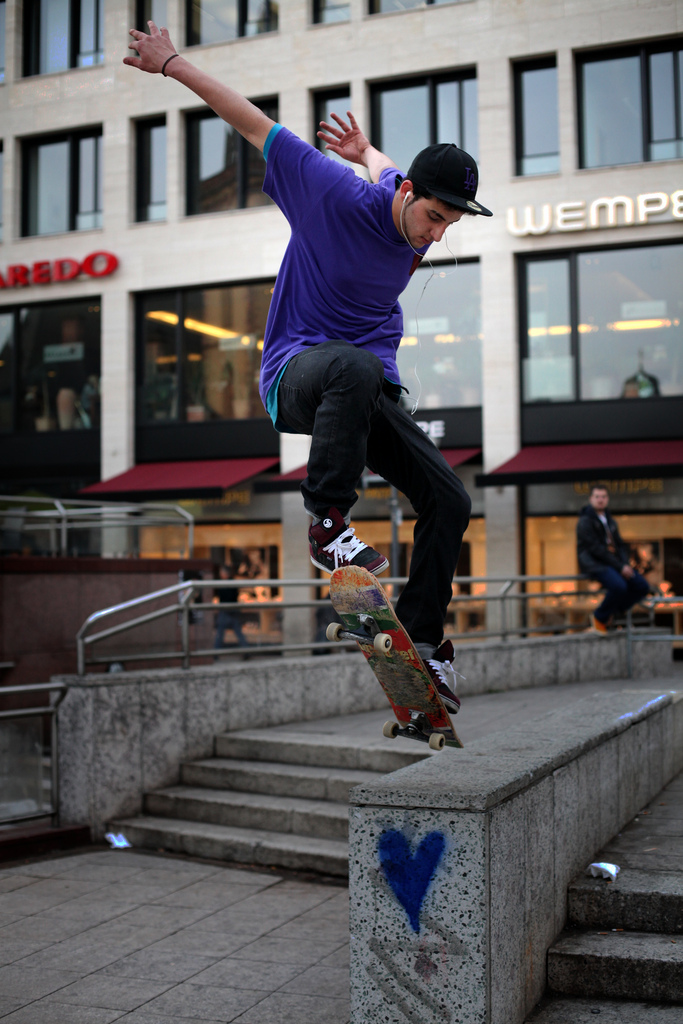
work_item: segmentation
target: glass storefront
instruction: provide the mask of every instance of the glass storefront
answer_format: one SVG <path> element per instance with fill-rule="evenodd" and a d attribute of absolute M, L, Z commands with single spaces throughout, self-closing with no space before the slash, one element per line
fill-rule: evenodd
<path fill-rule="evenodd" d="M 481 405 L 482 393 L 481 342 L 482 344 L 480 266 L 478 261 L 436 265 L 433 269 L 423 265 L 416 270 L 400 299 L 404 314 L 404 330 L 397 361 L 403 384 L 409 389 L 408 404 L 418 401 L 418 409 L 471 407 Z"/>
<path fill-rule="evenodd" d="M 21 307 L 0 312 L 0 431 L 29 433 L 89 429 L 100 427 L 100 299 L 87 299 L 79 301 Z M 17 364 L 16 391 L 13 384 L 15 360 Z"/>
<path fill-rule="evenodd" d="M 683 244 L 673 244 L 579 252 L 522 261 L 522 343 L 524 402 L 540 402 L 676 396 L 683 394 L 683 296 L 680 285 L 683 278 Z"/>
<path fill-rule="evenodd" d="M 176 292 L 153 293 L 140 297 L 142 368 L 142 383 L 139 416 L 144 423 L 175 422 L 196 422 L 263 417 L 267 415 L 259 397 L 258 385 L 263 337 L 272 290 L 272 282 L 258 284 L 234 285 Z"/>

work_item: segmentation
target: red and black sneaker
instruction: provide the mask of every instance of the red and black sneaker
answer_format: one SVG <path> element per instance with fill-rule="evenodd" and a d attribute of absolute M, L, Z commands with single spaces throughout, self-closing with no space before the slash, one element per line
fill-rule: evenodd
<path fill-rule="evenodd" d="M 340 567 L 351 565 L 362 566 L 375 575 L 383 572 L 389 565 L 387 558 L 356 537 L 354 528 L 348 525 L 339 511 L 335 508 L 331 508 L 321 521 L 309 529 L 310 556 L 312 563 L 323 571 L 329 573 Z"/>
<path fill-rule="evenodd" d="M 455 714 L 459 711 L 461 704 L 459 697 L 455 693 L 457 682 L 457 674 L 453 666 L 454 652 L 452 642 L 448 639 L 437 649 L 429 660 L 425 660 L 425 665 L 446 708 L 450 713 Z"/>

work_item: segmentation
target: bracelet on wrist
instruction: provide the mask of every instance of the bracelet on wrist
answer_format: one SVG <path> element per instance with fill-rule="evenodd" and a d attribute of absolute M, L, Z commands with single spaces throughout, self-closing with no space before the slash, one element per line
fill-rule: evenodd
<path fill-rule="evenodd" d="M 167 58 L 162 66 L 161 72 L 164 77 L 168 77 L 165 72 L 166 65 L 175 57 L 180 55 L 177 52 L 172 54 Z"/>

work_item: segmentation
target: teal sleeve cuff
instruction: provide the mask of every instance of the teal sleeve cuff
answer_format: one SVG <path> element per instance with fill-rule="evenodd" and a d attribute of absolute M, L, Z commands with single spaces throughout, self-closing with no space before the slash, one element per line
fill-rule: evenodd
<path fill-rule="evenodd" d="M 265 141 L 263 149 L 263 158 L 267 161 L 268 157 L 268 153 L 273 140 L 278 132 L 282 126 L 279 124 L 274 124 L 269 133 Z"/>

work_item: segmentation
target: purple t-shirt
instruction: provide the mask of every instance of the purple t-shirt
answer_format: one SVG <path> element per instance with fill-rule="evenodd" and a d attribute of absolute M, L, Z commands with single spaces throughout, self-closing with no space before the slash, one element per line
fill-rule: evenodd
<path fill-rule="evenodd" d="M 356 175 L 352 169 L 334 161 L 283 127 L 278 129 L 269 146 L 263 191 L 273 199 L 285 215 L 291 227 L 291 235 L 275 285 L 266 327 L 260 377 L 260 394 L 265 405 L 269 390 L 290 358 L 311 345 L 338 338 L 368 348 L 382 360 L 387 379 L 400 382 L 395 356 L 403 331 L 403 314 L 397 298 L 407 286 L 416 256 L 394 226 L 391 208 L 398 171 L 393 167 L 382 172 L 379 183 L 373 185 Z"/>

